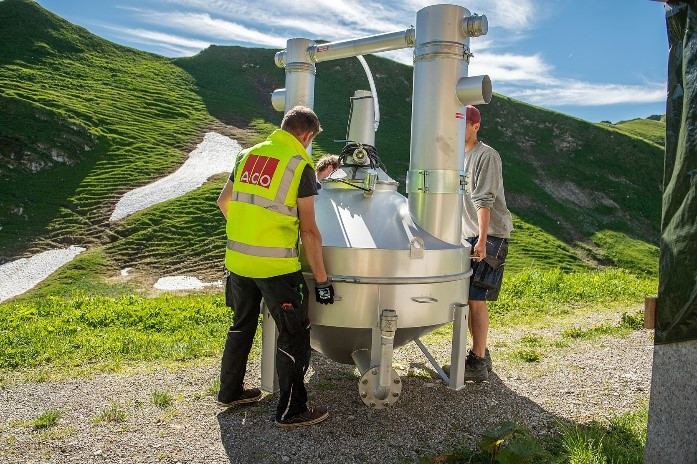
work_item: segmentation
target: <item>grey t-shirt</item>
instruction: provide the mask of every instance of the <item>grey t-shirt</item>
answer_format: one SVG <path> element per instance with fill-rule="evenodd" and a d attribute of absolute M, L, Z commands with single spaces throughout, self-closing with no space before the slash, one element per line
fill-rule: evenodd
<path fill-rule="evenodd" d="M 462 241 L 469 237 L 474 237 L 479 235 L 477 212 L 478 208 L 490 208 L 490 222 L 487 234 L 492 236 L 508 238 L 513 227 L 511 215 L 506 205 L 503 185 L 501 160 L 497 151 L 482 142 L 478 142 L 471 150 L 465 152 L 465 164 L 464 168 L 467 179 L 467 191 L 464 197 L 464 207 L 462 221 Z"/>

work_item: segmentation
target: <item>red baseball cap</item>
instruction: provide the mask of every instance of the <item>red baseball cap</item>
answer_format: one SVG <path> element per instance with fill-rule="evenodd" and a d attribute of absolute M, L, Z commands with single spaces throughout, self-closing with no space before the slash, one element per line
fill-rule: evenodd
<path fill-rule="evenodd" d="M 467 104 L 466 109 L 466 122 L 472 124 L 481 123 L 481 116 L 479 110 L 475 107 Z"/>

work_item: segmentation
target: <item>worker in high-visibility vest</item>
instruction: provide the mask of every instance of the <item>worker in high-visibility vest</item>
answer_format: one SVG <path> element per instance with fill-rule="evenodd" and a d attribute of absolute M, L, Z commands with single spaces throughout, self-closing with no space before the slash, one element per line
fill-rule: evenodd
<path fill-rule="evenodd" d="M 244 389 L 243 382 L 247 361 L 257 326 L 262 296 L 278 328 L 276 364 L 280 389 L 280 395 L 275 421 L 282 429 L 315 424 L 328 418 L 327 408 L 317 406 L 308 407 L 304 378 L 310 359 L 310 324 L 308 316 L 308 287 L 300 270 L 298 255 L 298 235 L 302 240 L 306 256 L 315 278 L 315 298 L 319 303 L 333 304 L 334 291 L 323 264 L 321 237 L 314 216 L 314 197 L 317 193 L 314 163 L 305 150 L 321 130 L 318 118 L 310 108 L 297 106 L 290 110 L 283 118 L 280 130 L 276 130 L 263 142 L 239 154 L 234 170 L 218 198 L 218 205 L 227 220 L 227 244 L 225 262 L 229 274 L 226 280 L 226 304 L 234 309 L 233 323 L 228 332 L 222 360 L 218 402 L 225 407 L 257 402 L 263 396 L 258 388 Z"/>

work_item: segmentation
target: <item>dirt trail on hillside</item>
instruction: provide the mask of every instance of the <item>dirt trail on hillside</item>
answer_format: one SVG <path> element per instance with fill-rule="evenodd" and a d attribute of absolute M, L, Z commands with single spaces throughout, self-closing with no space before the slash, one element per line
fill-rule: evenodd
<path fill-rule="evenodd" d="M 272 422 L 277 396 L 266 396 L 258 405 L 232 410 L 220 410 L 208 390 L 217 375 L 218 363 L 214 360 L 201 367 L 133 374 L 106 374 L 88 379 L 16 385 L 0 390 L 0 461 L 10 463 L 29 462 L 112 463 L 117 462 L 188 463 L 247 462 L 280 463 L 295 462 L 346 463 L 411 462 L 422 456 L 450 451 L 463 444 L 473 447 L 480 434 L 509 419 L 530 427 L 536 434 L 548 433 L 561 422 L 580 422 L 612 416 L 635 408 L 638 402 L 648 401 L 653 345 L 651 332 L 641 330 L 625 336 L 578 341 L 533 365 L 502 361 L 494 355 L 495 369 L 490 381 L 480 384 L 468 383 L 461 392 L 450 391 L 440 380 L 429 376 L 431 368 L 414 343 L 395 352 L 395 363 L 403 372 L 403 396 L 392 410 L 373 411 L 365 407 L 357 395 L 357 376 L 351 366 L 339 365 L 315 353 L 308 376 L 311 401 L 328 406 L 332 416 L 319 426 L 283 432 Z M 65 411 L 54 427 L 37 433 L 25 424 L 49 408 Z M 120 404 L 123 422 L 94 422 L 114 401 Z M 172 406 L 162 410 L 152 403 L 153 391 L 167 391 L 174 397 Z M 429 348 L 440 362 L 448 362 L 449 346 L 444 343 Z M 259 379 L 258 359 L 249 365 L 248 382 L 255 384 Z M 502 344 L 510 337 L 504 330 L 492 330 L 492 341 Z"/>

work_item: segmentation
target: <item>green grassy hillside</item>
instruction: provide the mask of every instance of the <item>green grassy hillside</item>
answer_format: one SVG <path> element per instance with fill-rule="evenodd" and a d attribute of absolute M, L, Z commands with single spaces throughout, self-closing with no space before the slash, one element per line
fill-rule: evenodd
<path fill-rule="evenodd" d="M 665 145 L 665 136 L 666 126 L 665 119 L 661 120 L 657 120 L 637 118 L 632 120 L 624 121 L 620 121 L 612 126 L 624 132 L 635 136 L 664 147 Z"/>
<path fill-rule="evenodd" d="M 173 169 L 180 163 L 187 148 L 210 119 L 189 75 L 165 58 L 113 44 L 63 20 L 28 0 L 4 0 L 0 5 L 0 181 L 0 261 L 26 249 L 35 237 L 51 238 L 53 242 L 97 244 L 110 237 L 104 223 L 119 196 L 133 186 L 145 183 Z"/>
<path fill-rule="evenodd" d="M 207 127 L 229 132 L 246 146 L 264 137 L 282 117 L 270 107 L 270 91 L 284 85 L 284 72 L 273 64 L 275 50 L 212 46 L 193 57 L 173 60 L 112 44 L 53 15 L 29 0 L 0 1 L 0 144 L 0 262 L 55 243 L 77 243 L 92 247 L 99 265 L 72 264 L 65 269 L 70 281 L 99 274 L 111 275 L 122 266 L 159 272 L 191 272 L 208 277 L 219 274 L 224 246 L 224 224 L 214 202 L 226 176 L 218 176 L 203 187 L 180 198 L 152 207 L 112 225 L 106 221 L 121 193 L 174 170 Z M 514 271 L 529 267 L 574 271 L 612 264 L 641 273 L 652 273 L 658 238 L 662 152 L 660 146 L 618 131 L 495 95 L 490 105 L 481 107 L 484 123 L 479 135 L 502 154 L 507 201 L 515 216 L 509 267 Z M 412 67 L 369 55 L 380 99 L 382 119 L 375 143 L 390 174 L 403 184 L 409 161 Z M 366 76 L 356 58 L 317 64 L 316 108 L 325 131 L 315 141 L 314 154 L 339 151 L 342 145 L 332 142 L 345 136 L 350 97 L 356 89 L 368 89 Z M 37 290 L 41 294 L 61 279 L 60 274 Z"/>

